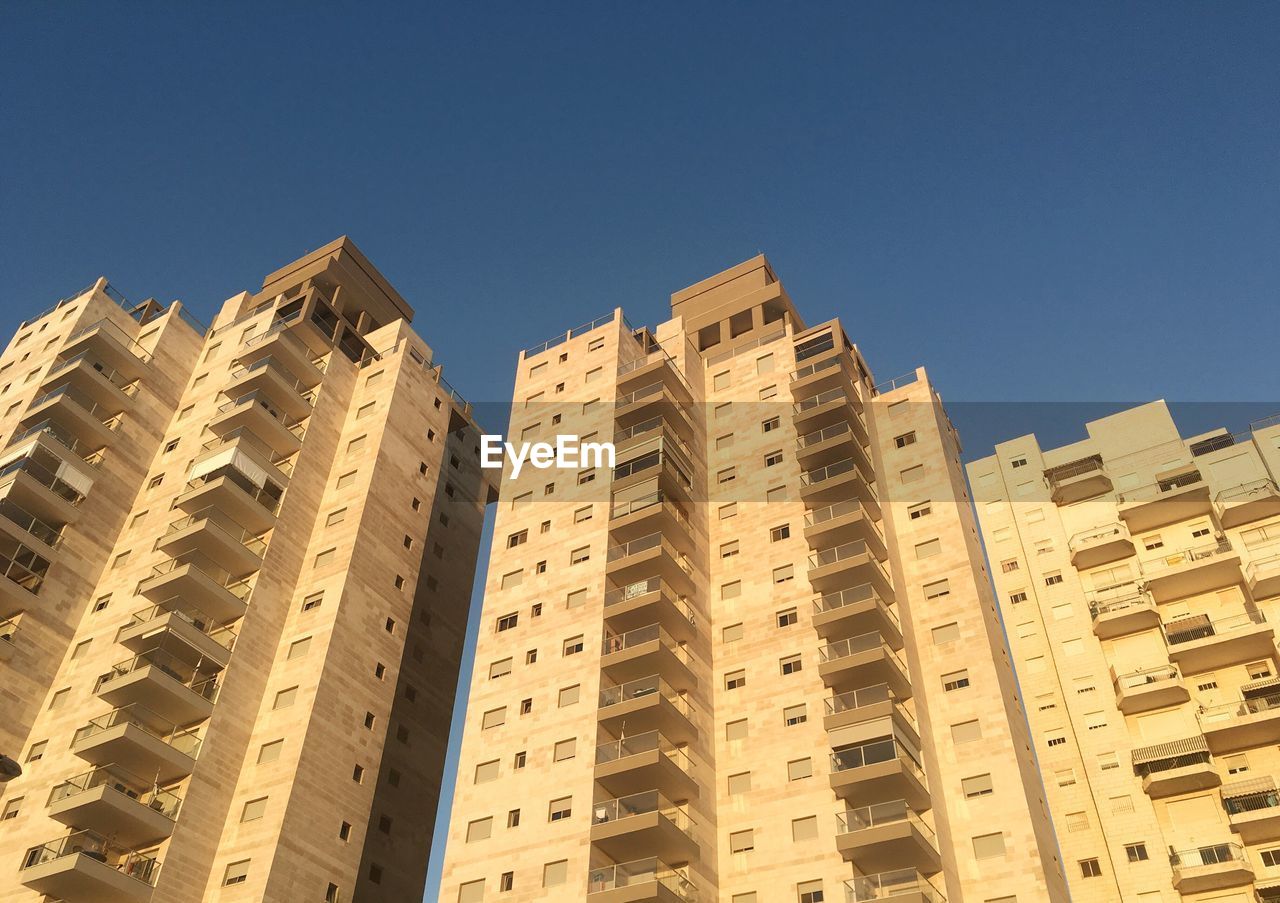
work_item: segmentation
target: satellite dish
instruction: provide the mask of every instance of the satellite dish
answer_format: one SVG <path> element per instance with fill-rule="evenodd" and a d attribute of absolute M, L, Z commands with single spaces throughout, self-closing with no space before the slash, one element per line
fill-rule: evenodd
<path fill-rule="evenodd" d="M 0 755 L 0 783 L 5 783 L 21 775 L 22 769 L 18 762 L 8 756 Z"/>

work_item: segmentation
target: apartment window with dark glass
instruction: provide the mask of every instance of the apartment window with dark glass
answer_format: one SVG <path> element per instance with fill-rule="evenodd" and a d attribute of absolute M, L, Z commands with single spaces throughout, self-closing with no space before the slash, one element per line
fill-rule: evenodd
<path fill-rule="evenodd" d="M 942 680 L 945 691 L 952 691 L 964 688 L 970 686 L 970 680 L 966 669 L 942 675 Z"/>
<path fill-rule="evenodd" d="M 782 675 L 788 675 L 796 673 L 802 670 L 802 660 L 800 654 L 795 654 L 780 659 L 780 671 Z"/>
<path fill-rule="evenodd" d="M 528 533 L 527 529 L 510 534 L 507 539 L 507 548 L 514 548 L 527 542 Z"/>
<path fill-rule="evenodd" d="M 499 618 L 497 622 L 497 631 L 502 632 L 514 628 L 518 622 L 518 613 L 511 613 Z"/>
<path fill-rule="evenodd" d="M 797 623 L 798 617 L 797 609 L 793 607 L 780 611 L 776 613 L 776 623 L 779 628 L 783 628 Z"/>
<path fill-rule="evenodd" d="M 1129 862 L 1134 862 L 1145 861 L 1149 858 L 1145 843 L 1135 843 L 1125 845 L 1126 856 Z"/>
<path fill-rule="evenodd" d="M 762 422 L 762 432 L 767 433 L 780 428 L 780 418 L 775 416 Z"/>
<path fill-rule="evenodd" d="M 1082 876 L 1085 878 L 1099 877 L 1102 873 L 1098 859 L 1094 858 L 1090 858 L 1079 861 Z"/>
<path fill-rule="evenodd" d="M 764 458 L 764 463 L 766 467 L 771 467 L 782 463 L 783 459 L 783 453 L 780 449 L 766 454 Z"/>
<path fill-rule="evenodd" d="M 744 670 L 739 670 L 730 672 L 725 675 L 725 684 L 726 690 L 734 690 L 746 686 L 746 676 Z"/>
<path fill-rule="evenodd" d="M 895 437 L 894 441 L 897 448 L 903 448 L 916 442 L 916 435 L 914 431 L 909 432 Z"/>

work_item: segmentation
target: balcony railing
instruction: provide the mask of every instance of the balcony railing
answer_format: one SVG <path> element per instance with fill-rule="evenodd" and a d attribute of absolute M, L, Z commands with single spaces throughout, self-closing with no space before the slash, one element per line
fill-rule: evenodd
<path fill-rule="evenodd" d="M 1239 815 L 1270 810 L 1280 810 L 1280 792 L 1278 792 L 1272 779 L 1267 778 L 1243 782 L 1243 785 L 1236 785 L 1230 788 L 1223 787 L 1223 806 L 1229 816 Z"/>
<path fill-rule="evenodd" d="M 842 358 L 838 355 L 798 369 L 791 374 L 791 381 L 798 381 L 806 378 L 824 370 L 840 366 L 842 362 Z M 822 349 L 824 352 L 833 349 L 834 345 L 829 348 Z M 797 352 L 797 363 L 802 360 Z"/>
<path fill-rule="evenodd" d="M 8 476 L 24 473 L 59 497 L 73 506 L 77 506 L 84 500 L 85 496 L 68 483 L 30 457 L 24 457 L 11 462 L 0 469 L 0 482 L 4 482 Z"/>
<path fill-rule="evenodd" d="M 212 702 L 216 700 L 219 687 L 218 676 L 204 671 L 158 645 L 112 666 L 111 670 L 99 676 L 97 686 L 148 667 L 154 667 L 197 695 Z"/>
<path fill-rule="evenodd" d="M 688 717 L 691 708 L 687 699 L 676 692 L 667 682 L 656 674 L 614 686 L 602 688 L 599 692 L 599 708 L 604 709 L 621 703 L 652 696 L 656 696 L 667 700 L 679 711 Z"/>
<path fill-rule="evenodd" d="M 785 328 L 768 333 L 761 337 L 733 347 L 706 358 L 704 367 L 711 367 L 746 351 L 769 344 L 785 337 L 786 333 Z"/>
<path fill-rule="evenodd" d="M 874 901 L 888 900 L 914 893 L 925 903 L 945 903 L 945 897 L 934 888 L 923 875 L 914 869 L 903 869 L 856 877 L 845 882 L 845 903 L 870 903 Z"/>
<path fill-rule="evenodd" d="M 8 447 L 15 447 L 28 438 L 38 435 L 44 435 L 65 448 L 76 457 L 95 466 L 99 463 L 101 456 L 101 449 L 92 447 L 87 443 L 70 437 L 63 428 L 51 419 L 45 419 L 29 427 L 12 438 L 8 443 Z"/>
<path fill-rule="evenodd" d="M 886 645 L 883 637 L 879 631 L 873 631 L 845 639 L 819 648 L 819 663 L 826 663 L 836 661 L 863 652 L 882 649 L 888 656 L 895 659 L 905 672 L 905 665 L 897 653 Z"/>
<path fill-rule="evenodd" d="M 604 824 L 651 813 L 659 813 L 686 834 L 691 834 L 694 824 L 688 813 L 687 804 L 674 804 L 658 791 L 646 791 L 620 798 L 598 801 L 592 804 L 592 826 Z"/>
<path fill-rule="evenodd" d="M 209 616 L 175 596 L 157 604 L 133 613 L 130 622 L 121 628 L 121 632 L 125 631 L 167 614 L 172 614 L 190 625 L 200 633 L 207 636 L 217 644 L 229 650 L 233 647 L 236 637 L 236 631 L 230 627 L 221 627 Z"/>
<path fill-rule="evenodd" d="M 852 426 L 847 420 L 843 420 L 818 430 L 799 436 L 796 441 L 798 448 L 802 451 L 807 448 L 846 434 L 852 434 Z"/>
<path fill-rule="evenodd" d="M 683 565 L 686 556 L 677 550 L 661 531 L 625 543 L 609 547 L 606 551 L 606 562 L 612 562 L 653 549 L 661 547 Z"/>
<path fill-rule="evenodd" d="M 1191 471 L 1165 480 L 1117 493 L 1117 500 L 1122 504 L 1144 502 L 1158 499 L 1163 495 L 1190 486 L 1202 483 L 1203 478 L 1199 471 Z"/>
<path fill-rule="evenodd" d="M 907 747 L 899 738 L 887 738 L 859 745 L 847 747 L 833 751 L 831 755 L 831 767 L 833 772 L 841 772 L 889 761 L 899 760 L 922 779 L 924 772 L 917 753 Z"/>
<path fill-rule="evenodd" d="M 87 363 L 91 367 L 102 377 L 125 394 L 132 395 L 136 393 L 138 380 L 105 365 L 89 352 L 84 351 L 57 362 L 53 365 L 45 376 L 47 380 L 83 362 Z"/>
<path fill-rule="evenodd" d="M 801 414 L 820 406 L 838 400 L 849 400 L 849 393 L 841 386 L 803 399 L 793 404 L 794 413 Z"/>
<path fill-rule="evenodd" d="M 246 601 L 252 589 L 251 578 L 237 576 L 214 564 L 198 552 L 190 551 L 169 559 L 153 567 L 151 571 L 151 577 L 163 576 L 185 566 L 189 566 L 242 601 Z"/>
<path fill-rule="evenodd" d="M 914 725 L 914 720 L 900 706 L 900 701 L 887 684 L 878 684 L 837 694 L 824 700 L 825 714 L 829 716 L 889 702 L 899 706 L 899 710 Z"/>
<path fill-rule="evenodd" d="M 62 540 L 62 528 L 56 528 L 28 512 L 9 498 L 0 499 L 0 515 L 7 519 L 21 529 L 53 548 L 57 548 Z"/>
<path fill-rule="evenodd" d="M 1120 674 L 1115 677 L 1114 682 L 1117 689 L 1127 691 L 1138 690 L 1153 684 L 1181 679 L 1180 670 L 1174 665 L 1167 665 Z"/>
<path fill-rule="evenodd" d="M 112 765 L 97 768 L 64 781 L 53 788 L 50 804 L 90 791 L 102 786 L 106 786 L 171 819 L 176 819 L 182 800 L 173 792 L 162 788 L 151 782 L 135 776 Z"/>
<path fill-rule="evenodd" d="M 1236 862 L 1247 865 L 1248 860 L 1242 847 L 1234 843 L 1224 843 L 1204 846 L 1187 850 L 1171 851 L 1169 855 L 1171 866 L 1176 870 Z"/>
<path fill-rule="evenodd" d="M 1222 490 L 1215 495 L 1215 501 L 1219 507 L 1232 503 L 1239 503 L 1280 496 L 1280 489 L 1274 481 L 1269 479 L 1263 479 L 1242 484 Z"/>
<path fill-rule="evenodd" d="M 215 418 L 238 408 L 251 406 L 255 404 L 259 406 L 297 438 L 301 439 L 305 431 L 304 418 L 293 419 L 287 416 L 272 405 L 267 395 L 256 390 L 222 404 L 216 409 Z"/>
<path fill-rule="evenodd" d="M 596 748 L 595 765 L 602 765 L 632 756 L 656 750 L 676 765 L 682 771 L 688 773 L 692 772 L 692 762 L 686 750 L 676 746 L 664 737 L 656 730 L 599 744 Z"/>
<path fill-rule="evenodd" d="M 845 810 L 844 814 L 837 814 L 837 836 L 892 824 L 909 823 L 915 826 L 923 834 L 932 839 L 936 834 L 904 800 L 897 800 Z"/>
<path fill-rule="evenodd" d="M 838 591 L 817 596 L 813 599 L 814 615 L 837 610 L 847 606 L 869 601 L 875 601 L 884 606 L 884 611 L 896 626 L 899 622 L 896 614 L 884 601 L 876 589 L 870 584 L 863 584 Z"/>
<path fill-rule="evenodd" d="M 588 874 L 588 895 L 628 887 L 652 883 L 656 883 L 671 892 L 678 900 L 693 903 L 698 899 L 695 886 L 680 873 L 656 858 L 641 860 L 592 868 Z"/>
<path fill-rule="evenodd" d="M 220 509 L 210 506 L 197 511 L 168 525 L 165 536 L 203 522 L 214 525 L 228 537 L 243 546 L 259 558 L 266 552 L 267 542 L 259 536 L 242 527 Z"/>
<path fill-rule="evenodd" d="M 679 659 L 687 664 L 690 658 L 688 650 L 682 646 L 657 623 L 620 633 L 605 627 L 603 633 L 602 655 L 607 656 L 623 652 L 632 648 L 656 641 L 667 648 Z"/>
<path fill-rule="evenodd" d="M 1103 463 L 1100 457 L 1094 457 L 1047 469 L 1044 473 L 1044 478 L 1051 488 L 1056 487 L 1065 481 L 1094 473 L 1105 474 Z"/>
<path fill-rule="evenodd" d="M 1265 696 L 1248 698 L 1237 701 L 1219 704 L 1204 708 L 1198 713 L 1202 727 L 1207 727 L 1217 722 L 1229 721 L 1264 713 L 1280 713 L 1280 693 Z"/>
<path fill-rule="evenodd" d="M 308 400 L 313 400 L 314 394 L 307 386 L 304 381 L 294 378 L 286 366 L 278 362 L 270 356 L 266 356 L 246 366 L 239 367 L 231 372 L 230 377 L 231 381 L 238 381 L 259 371 L 269 370 L 277 375 L 299 395 Z"/>
<path fill-rule="evenodd" d="M 66 836 L 28 849 L 20 868 L 27 869 L 69 856 L 81 854 L 110 866 L 122 874 L 154 887 L 160 867 L 159 861 L 152 855 L 116 846 L 97 833 L 89 831 L 79 831 Z"/>
<path fill-rule="evenodd" d="M 98 734 L 122 725 L 131 725 L 158 739 L 178 751 L 194 759 L 200 751 L 202 740 L 194 728 L 181 728 L 160 718 L 144 706 L 134 703 L 114 709 L 110 712 L 92 720 L 76 730 L 73 736 L 73 745 L 84 741 Z"/>
<path fill-rule="evenodd" d="M 1068 550 L 1073 553 L 1090 546 L 1104 542 L 1127 538 L 1127 531 L 1117 524 L 1093 528 L 1073 535 L 1068 541 Z"/>
<path fill-rule="evenodd" d="M 689 518 L 685 511 L 662 491 L 658 491 L 625 501 L 612 503 L 610 513 L 610 520 L 627 516 L 650 508 L 656 505 L 665 506 L 675 519 L 682 524 L 689 524 Z"/>
<path fill-rule="evenodd" d="M 51 390 L 33 400 L 29 408 L 33 410 L 46 403 L 64 398 L 83 408 L 90 417 L 99 422 L 108 429 L 113 430 L 118 427 L 120 410 L 106 404 L 93 401 L 88 395 L 68 385 L 64 385 Z"/>
<path fill-rule="evenodd" d="M 269 482 L 261 487 L 257 485 L 231 464 L 192 479 L 184 486 L 184 492 L 193 491 L 219 479 L 225 477 L 266 509 L 271 514 L 277 513 L 283 491 Z"/>
<path fill-rule="evenodd" d="M 808 556 L 808 565 L 811 570 L 827 566 L 863 555 L 871 555 L 871 550 L 864 540 L 856 540 L 839 546 L 816 551 Z"/>
<path fill-rule="evenodd" d="M 1157 576 L 1167 571 L 1178 568 L 1190 563 L 1230 553 L 1232 549 L 1231 543 L 1224 539 L 1217 542 L 1189 548 L 1170 553 L 1156 560 L 1142 562 L 1141 566 L 1144 574 L 1150 576 Z"/>
<path fill-rule="evenodd" d="M 211 439 L 202 444 L 198 454 L 202 454 L 229 446 L 234 443 L 240 446 L 246 446 L 257 452 L 272 465 L 287 475 L 292 474 L 293 467 L 291 459 L 292 455 L 287 453 L 278 455 L 264 443 L 248 427 L 239 427 Z"/>
<path fill-rule="evenodd" d="M 1151 607 L 1153 603 L 1148 595 L 1141 591 L 1137 591 L 1123 597 L 1106 599 L 1094 599 L 1089 602 L 1091 617 L 1095 620 L 1103 615 L 1116 613 L 1127 609 L 1146 608 Z"/>
<path fill-rule="evenodd" d="M 804 522 L 806 527 L 812 527 L 820 525 L 841 517 L 867 511 L 862 502 L 856 499 L 846 499 L 823 508 L 810 511 L 805 513 Z"/>
<path fill-rule="evenodd" d="M 1182 618 L 1164 625 L 1168 644 L 1172 646 L 1216 636 L 1226 635 L 1234 631 L 1247 629 L 1266 622 L 1264 614 L 1259 610 L 1227 618 L 1212 620 L 1203 615 Z"/>
<path fill-rule="evenodd" d="M 144 363 L 149 363 L 152 355 L 127 334 L 113 321 L 104 318 L 80 328 L 68 335 L 67 344 L 71 344 L 81 336 L 95 330 L 99 330 L 110 335 L 128 351 Z M 118 302 L 124 306 L 122 297 Z"/>
<path fill-rule="evenodd" d="M 5 550 L 0 553 L 0 574 L 27 592 L 38 594 L 49 567 L 49 562 L 21 544 L 14 542 L 5 544 Z"/>

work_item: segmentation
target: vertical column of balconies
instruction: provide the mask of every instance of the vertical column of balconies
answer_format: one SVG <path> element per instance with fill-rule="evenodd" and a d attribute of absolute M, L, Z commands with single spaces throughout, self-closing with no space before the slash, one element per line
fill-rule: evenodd
<path fill-rule="evenodd" d="M 692 392 L 674 364 L 659 348 L 619 368 L 614 438 L 618 458 L 611 489 L 598 718 L 598 744 L 595 755 L 595 795 L 591 810 L 591 852 L 587 891 L 592 901 L 693 900 L 697 894 L 689 873 L 700 857 L 690 805 L 701 792 L 690 749 L 698 738 L 693 696 L 705 667 L 691 651 L 707 620 L 697 612 L 697 586 L 692 562 L 697 538 L 690 514 L 698 479 Z"/>
<path fill-rule="evenodd" d="M 802 498 L 806 508 L 804 535 L 809 546 L 808 579 L 815 592 L 812 623 L 819 637 L 819 674 L 831 694 L 825 702 L 824 726 L 831 736 L 830 783 L 845 808 L 836 817 L 838 849 L 857 875 L 845 884 L 846 900 L 913 899 L 942 900 L 927 878 L 942 868 L 938 844 L 925 816 L 931 805 L 922 763 L 919 731 L 909 705 L 913 694 L 891 578 L 885 565 L 887 555 L 863 402 L 864 391 L 849 356 L 831 331 L 797 341 L 791 385 Z"/>
<path fill-rule="evenodd" d="M 202 445 L 193 462 L 190 478 L 172 503 L 173 519 L 152 547 L 159 558 L 137 588 L 137 608 L 115 636 L 121 659 L 97 679 L 95 694 L 112 709 L 77 730 L 71 749 L 92 768 L 58 784 L 50 801 L 50 815 L 73 829 L 69 836 L 31 849 L 23 865 L 23 882 L 30 888 L 69 900 L 132 900 L 148 898 L 159 874 L 159 849 L 172 833 L 187 779 L 192 774 L 225 669 L 229 666 L 240 619 L 244 616 L 323 372 L 317 354 L 292 332 L 296 317 L 243 342 L 207 430 L 214 437 Z"/>

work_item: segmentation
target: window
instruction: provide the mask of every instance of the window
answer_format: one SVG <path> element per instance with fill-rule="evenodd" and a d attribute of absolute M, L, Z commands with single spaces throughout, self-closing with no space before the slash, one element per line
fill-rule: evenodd
<path fill-rule="evenodd" d="M 910 506 L 908 509 L 909 519 L 918 519 L 927 516 L 931 513 L 931 501 L 926 501 Z"/>
<path fill-rule="evenodd" d="M 732 581 L 721 586 L 720 591 L 720 596 L 722 600 L 726 600 L 736 598 L 741 595 L 742 586 L 741 581 Z"/>
<path fill-rule="evenodd" d="M 784 725 L 789 726 L 798 725 L 807 721 L 807 704 L 803 703 L 795 705 L 789 706 L 783 708 Z"/>
<path fill-rule="evenodd" d="M 587 589 L 580 589 L 567 594 L 566 599 L 566 608 L 571 609 L 579 607 L 585 604 L 587 596 Z"/>
<path fill-rule="evenodd" d="M 758 903 L 756 892 L 753 891 L 744 893 L 734 894 L 730 903 Z"/>
<path fill-rule="evenodd" d="M 766 494 L 766 501 L 771 503 L 785 501 L 787 498 L 787 493 L 786 486 L 770 487 Z"/>
<path fill-rule="evenodd" d="M 1001 569 L 1003 573 L 1010 573 L 1019 570 L 1020 564 L 1016 559 L 1010 559 L 1001 562 Z"/>
<path fill-rule="evenodd" d="M 764 460 L 765 467 L 771 467 L 782 463 L 784 459 L 782 450 L 775 450 L 765 455 Z"/>
<path fill-rule="evenodd" d="M 467 827 L 466 836 L 466 842 L 471 843 L 487 839 L 491 836 L 492 828 L 492 817 L 487 817 L 469 822 Z"/>
<path fill-rule="evenodd" d="M 574 758 L 576 755 L 576 738 L 571 738 L 556 742 L 553 749 L 553 762 L 559 762 Z"/>
<path fill-rule="evenodd" d="M 1145 843 L 1134 843 L 1125 845 L 1126 856 L 1129 862 L 1137 862 L 1149 860 L 1149 858 Z"/>
<path fill-rule="evenodd" d="M 484 887 L 485 883 L 484 878 L 459 885 L 458 903 L 482 903 L 484 896 Z M 539 365 L 539 367 L 546 366 L 543 364 Z"/>
<path fill-rule="evenodd" d="M 791 820 L 793 841 L 801 841 L 815 839 L 818 835 L 817 820 L 816 816 L 808 816 Z"/>
<path fill-rule="evenodd" d="M 743 853 L 748 852 L 754 849 L 753 829 L 748 829 L 730 833 L 730 848 L 732 853 Z"/>
<path fill-rule="evenodd" d="M 533 708 L 533 702 L 532 698 L 526 698 L 521 701 L 520 708 L 520 715 L 526 715 L 531 713 Z"/>
<path fill-rule="evenodd" d="M 825 898 L 822 881 L 817 880 L 799 883 L 797 886 L 798 898 L 798 903 L 823 903 Z"/>
<path fill-rule="evenodd" d="M 331 565 L 336 555 L 336 549 L 331 548 L 317 554 L 314 559 L 314 568 L 319 569 Z"/>
<path fill-rule="evenodd" d="M 759 389 L 759 401 L 765 401 L 776 397 L 778 393 L 776 384 Z"/>
<path fill-rule="evenodd" d="M 518 808 L 516 809 L 509 810 L 507 818 L 507 828 L 513 828 L 518 827 L 520 823 L 520 816 L 521 810 Z"/>
<path fill-rule="evenodd" d="M 498 618 L 496 628 L 497 632 L 502 632 L 514 628 L 518 622 L 518 613 L 511 613 Z"/>
<path fill-rule="evenodd" d="M 916 434 L 913 430 L 912 431 L 899 435 L 894 438 L 895 447 L 900 449 L 916 443 Z"/>
<path fill-rule="evenodd" d="M 1046 740 L 1046 744 L 1050 747 L 1054 747 L 1067 744 L 1065 734 L 1059 731 L 1047 735 Z"/>
<path fill-rule="evenodd" d="M 322 601 L 323 593 L 319 592 L 310 595 L 304 598 L 300 609 L 304 612 L 318 608 Z"/>
<path fill-rule="evenodd" d="M 564 707 L 577 703 L 580 697 L 580 685 L 574 685 L 560 690 L 558 696 L 558 707 Z"/>
<path fill-rule="evenodd" d="M 985 859 L 1005 856 L 1005 843 L 1003 833 L 996 833 L 972 837 L 973 850 L 976 859 Z"/>
<path fill-rule="evenodd" d="M 776 612 L 776 624 L 778 628 L 784 628 L 796 624 L 798 619 L 798 612 L 795 606 Z"/>
<path fill-rule="evenodd" d="M 915 545 L 915 553 L 917 559 L 923 559 L 939 555 L 941 550 L 939 538 L 935 538 Z"/>
<path fill-rule="evenodd" d="M 722 559 L 726 559 L 735 556 L 739 554 L 739 541 L 735 540 L 734 541 L 723 543 L 720 547 L 720 555 Z"/>
<path fill-rule="evenodd" d="M 1246 664 L 1246 670 L 1250 680 L 1257 680 L 1272 677 L 1272 672 L 1270 663 L 1266 661 L 1261 661 Z"/>
<path fill-rule="evenodd" d="M 509 871 L 501 874 L 499 886 L 499 890 L 505 892 L 513 889 L 514 873 Z"/>
<path fill-rule="evenodd" d="M 780 428 L 780 418 L 776 416 L 767 419 L 762 422 L 762 432 L 767 433 L 776 430 Z"/>
<path fill-rule="evenodd" d="M 297 686 L 279 691 L 274 698 L 273 706 L 273 710 L 278 710 L 290 706 L 295 702 L 298 690 Z"/>
<path fill-rule="evenodd" d="M 775 362 L 773 353 L 769 353 L 756 359 L 756 369 L 757 375 L 763 375 L 774 371 Z"/>
<path fill-rule="evenodd" d="M 582 634 L 565 640 L 563 644 L 562 655 L 567 656 L 581 653 L 584 648 L 584 640 Z"/>
<path fill-rule="evenodd" d="M 250 860 L 246 859 L 231 863 L 225 868 L 222 886 L 232 886 L 246 882 Z"/>
<path fill-rule="evenodd" d="M 499 760 L 492 760 L 487 762 L 481 763 L 476 766 L 473 783 L 479 784 L 489 782 L 497 779 L 499 775 Z"/>
<path fill-rule="evenodd" d="M 341 475 L 337 479 L 335 484 L 337 489 L 341 489 L 345 488 L 353 483 L 357 472 L 355 470 Z"/>
<path fill-rule="evenodd" d="M 594 470 L 583 470 L 578 473 L 577 478 L 577 485 L 584 485 L 595 480 L 596 474 Z"/>
<path fill-rule="evenodd" d="M 510 657 L 491 663 L 489 670 L 489 680 L 501 678 L 510 674 L 513 667 L 512 662 L 512 658 Z"/>
<path fill-rule="evenodd" d="M 293 660 L 305 656 L 309 650 L 311 644 L 312 638 L 308 636 L 295 641 L 291 643 L 287 651 L 287 660 Z"/>
<path fill-rule="evenodd" d="M 571 807 L 572 801 L 571 797 L 565 797 L 552 800 L 549 805 L 549 821 L 553 822 L 568 819 L 571 815 Z"/>
<path fill-rule="evenodd" d="M 807 778 L 812 777 L 813 773 L 812 758 L 805 758 L 791 761 L 787 765 L 788 780 L 793 782 Z"/>
<path fill-rule="evenodd" d="M 717 483 L 722 484 L 736 480 L 736 467 L 728 467 L 717 472 Z"/>
<path fill-rule="evenodd" d="M 0 811 L 0 821 L 14 819 L 20 813 L 21 805 L 24 797 L 17 797 L 7 801 L 2 811 Z"/>
<path fill-rule="evenodd" d="M 959 623 L 953 622 L 932 628 L 932 636 L 934 644 L 937 645 L 958 641 L 960 637 Z"/>
<path fill-rule="evenodd" d="M 993 794 L 992 776 L 988 773 L 962 779 L 962 789 L 966 798 L 972 799 Z"/>
<path fill-rule="evenodd" d="M 1046 586 L 1052 586 L 1060 584 L 1063 582 L 1063 575 L 1059 572 L 1053 572 L 1045 575 L 1044 582 Z"/>
<path fill-rule="evenodd" d="M 730 384 L 730 371 L 726 370 L 716 374 L 713 377 L 713 391 L 720 391 L 727 388 Z"/>
<path fill-rule="evenodd" d="M 948 578 L 926 584 L 923 587 L 925 599 L 934 599 L 944 597 L 950 595 L 949 582 Z"/>
<path fill-rule="evenodd" d="M 592 519 L 593 514 L 593 510 L 591 506 L 586 506 L 575 510 L 574 515 L 574 523 L 581 523 Z"/>
<path fill-rule="evenodd" d="M 730 741 L 739 740 L 745 740 L 748 736 L 748 719 L 740 719 L 726 723 L 726 740 Z"/>
<path fill-rule="evenodd" d="M 1025 456 L 1023 457 L 1016 458 L 1011 461 L 1011 468 L 1016 469 L 1027 465 L 1027 460 Z"/>
<path fill-rule="evenodd" d="M 1082 877 L 1087 878 L 1100 877 L 1102 873 L 1098 859 L 1094 858 L 1090 858 L 1079 861 Z"/>
<path fill-rule="evenodd" d="M 268 764 L 276 761 L 279 759 L 283 744 L 283 738 L 265 743 L 260 747 L 256 762 L 259 764 Z"/>
<path fill-rule="evenodd" d="M 589 560 L 590 556 L 590 547 L 582 547 L 571 551 L 570 564 L 575 565 L 583 563 Z"/>
<path fill-rule="evenodd" d="M 1260 858 L 1264 865 L 1269 868 L 1280 866 L 1280 848 L 1273 848 L 1260 851 Z"/>
<path fill-rule="evenodd" d="M 1076 832 L 1088 830 L 1089 824 L 1087 813 L 1083 811 L 1066 813 L 1066 823 L 1068 832 Z"/>
<path fill-rule="evenodd" d="M 265 815 L 267 800 L 267 796 L 253 800 L 247 801 L 243 807 L 240 821 L 243 823 L 259 819 Z"/>
<path fill-rule="evenodd" d="M 770 528 L 770 542 L 778 542 L 784 540 L 790 537 L 791 533 L 789 524 L 784 524 Z"/>
<path fill-rule="evenodd" d="M 744 629 L 743 624 L 739 623 L 724 627 L 722 631 L 722 642 L 728 644 L 740 641 L 744 635 Z"/>
<path fill-rule="evenodd" d="M 363 766 L 356 764 L 353 768 L 352 778 L 353 782 L 360 784 L 363 782 L 364 770 Z"/>
<path fill-rule="evenodd" d="M 1027 593 L 1024 591 L 1018 591 L 1009 595 L 1009 602 L 1012 604 L 1018 604 L 1026 601 L 1027 597 Z"/>
<path fill-rule="evenodd" d="M 527 760 L 526 751 L 518 751 L 513 758 L 513 770 L 519 770 L 525 767 Z"/>
<path fill-rule="evenodd" d="M 726 690 L 734 690 L 746 686 L 746 681 L 745 670 L 736 670 L 725 674 L 725 684 Z"/>
<path fill-rule="evenodd" d="M 514 548 L 527 542 L 528 533 L 527 529 L 510 534 L 507 539 L 507 548 Z"/>
<path fill-rule="evenodd" d="M 487 729 L 499 726 L 505 723 L 506 711 L 506 706 L 502 707 L 485 712 L 482 718 L 482 728 Z"/>
<path fill-rule="evenodd" d="M 796 673 L 802 670 L 802 664 L 801 655 L 795 654 L 780 659 L 780 673 L 785 676 Z"/>
<path fill-rule="evenodd" d="M 900 471 L 900 479 L 903 484 L 906 484 L 922 480 L 925 475 L 925 470 L 923 465 L 915 465 Z"/>
<path fill-rule="evenodd" d="M 567 880 L 568 868 L 568 863 L 566 859 L 554 862 L 544 864 L 543 886 L 548 887 L 564 884 Z"/>
<path fill-rule="evenodd" d="M 736 516 L 736 503 L 729 503 L 718 508 L 718 519 L 723 520 Z"/>
<path fill-rule="evenodd" d="M 972 742 L 981 738 L 982 734 L 979 721 L 977 719 L 951 725 L 951 731 L 953 742 L 957 744 Z"/>
<path fill-rule="evenodd" d="M 967 668 L 942 675 L 943 690 L 948 692 L 964 688 L 970 686 L 970 680 L 968 675 Z"/>
<path fill-rule="evenodd" d="M 748 792 L 751 788 L 751 774 L 749 771 L 729 776 L 727 786 L 729 795 L 739 795 Z"/>

